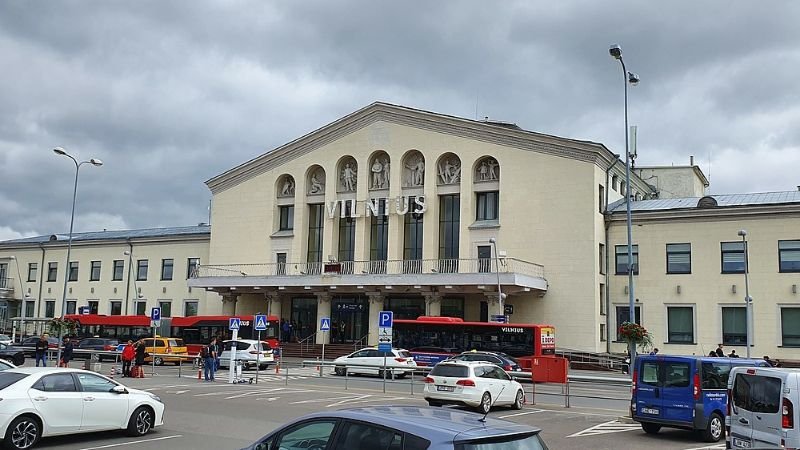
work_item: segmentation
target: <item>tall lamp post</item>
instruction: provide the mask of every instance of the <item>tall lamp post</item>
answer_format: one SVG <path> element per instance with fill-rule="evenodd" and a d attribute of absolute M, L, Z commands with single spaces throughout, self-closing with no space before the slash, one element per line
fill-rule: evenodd
<path fill-rule="evenodd" d="M 68 157 L 75 165 L 76 170 L 75 175 L 72 201 L 72 205 L 66 261 L 66 268 L 63 289 L 61 312 L 62 317 L 66 314 L 66 307 L 67 284 L 71 270 L 70 265 L 71 244 L 72 244 L 76 199 L 79 171 L 81 166 L 85 164 L 90 164 L 94 166 L 100 166 L 103 164 L 101 160 L 93 158 L 85 161 L 78 162 L 76 158 L 67 153 L 62 147 L 57 147 L 52 150 L 57 154 Z M 56 363 L 60 363 L 62 348 L 61 343 L 63 340 L 63 328 L 59 328 L 59 343 Z"/>
<path fill-rule="evenodd" d="M 620 62 L 623 74 L 624 83 L 624 116 L 625 138 L 625 166 L 626 187 L 625 191 L 626 201 L 627 256 L 628 289 L 629 297 L 629 322 L 636 323 L 635 310 L 635 299 L 633 277 L 632 231 L 631 208 L 630 177 L 630 157 L 628 129 L 628 83 L 635 86 L 639 81 L 639 77 L 634 73 L 627 71 L 623 60 L 620 46 L 615 44 L 610 47 L 609 52 L 611 56 Z M 636 344 L 632 342 L 629 345 L 630 367 L 633 367 L 636 353 Z M 634 372 L 629 370 L 631 374 Z"/>
<path fill-rule="evenodd" d="M 743 229 L 738 231 L 738 235 L 742 238 L 744 254 L 745 294 L 746 318 L 746 357 L 750 359 L 751 355 L 752 335 L 751 331 L 752 321 L 752 299 L 749 294 L 749 257 L 747 237 L 747 231 Z"/>
<path fill-rule="evenodd" d="M 495 257 L 497 280 L 497 284 L 498 300 L 500 308 L 504 318 L 504 322 L 507 322 L 506 317 L 504 305 L 504 300 L 506 296 L 502 291 L 501 287 L 500 278 L 500 269 L 499 256 L 497 251 L 496 240 L 493 236 L 489 241 L 493 247 Z"/>

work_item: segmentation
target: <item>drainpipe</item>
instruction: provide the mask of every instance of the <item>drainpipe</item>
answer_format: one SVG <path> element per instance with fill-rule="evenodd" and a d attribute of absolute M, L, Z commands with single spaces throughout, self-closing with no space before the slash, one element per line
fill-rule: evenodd
<path fill-rule="evenodd" d="M 609 236 L 610 215 L 608 211 L 609 183 L 610 172 L 620 160 L 619 155 L 615 155 L 614 163 L 606 170 L 605 210 L 604 214 L 605 218 L 604 223 L 605 244 L 606 248 L 605 255 L 605 281 L 604 285 L 605 295 L 606 323 L 606 353 L 610 353 L 611 335 L 611 331 L 609 317 L 611 313 L 610 310 L 610 288 L 609 283 L 610 277 L 609 272 L 610 255 Z"/>
<path fill-rule="evenodd" d="M 128 315 L 129 309 L 129 299 L 131 278 L 132 268 L 132 257 L 133 253 L 132 248 L 132 243 L 130 239 L 126 239 L 129 247 L 128 269 L 128 273 L 126 286 L 125 303 L 125 315 Z M 137 297 L 138 299 L 138 292 Z"/>
<path fill-rule="evenodd" d="M 45 258 L 45 254 L 46 250 L 43 244 L 39 242 L 39 246 L 42 252 L 40 264 L 40 268 L 38 292 L 36 302 L 36 318 L 41 317 L 40 312 L 42 297 L 44 277 L 45 277 L 47 272 L 44 270 Z"/>

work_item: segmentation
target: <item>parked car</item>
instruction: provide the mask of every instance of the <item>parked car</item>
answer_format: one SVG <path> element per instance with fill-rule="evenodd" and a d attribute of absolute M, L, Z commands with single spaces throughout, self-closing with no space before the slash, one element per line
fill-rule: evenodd
<path fill-rule="evenodd" d="M 0 343 L 9 345 L 12 344 L 12 340 L 10 336 L 2 334 L 0 334 Z"/>
<path fill-rule="evenodd" d="M 274 360 L 273 352 L 269 344 L 265 341 L 261 341 L 259 351 L 259 340 L 240 339 L 235 341 L 231 340 L 223 341 L 223 351 L 220 356 L 220 367 L 230 367 L 231 350 L 235 343 L 236 347 L 236 352 L 235 356 L 237 361 L 241 361 L 245 370 L 254 367 L 258 364 L 260 370 L 266 369 Z"/>
<path fill-rule="evenodd" d="M 438 363 L 453 356 L 454 353 L 459 353 L 459 350 L 452 348 L 432 346 L 422 346 L 413 348 L 408 351 L 412 354 L 417 365 L 426 367 L 433 366 Z"/>
<path fill-rule="evenodd" d="M 413 371 L 419 369 L 409 351 L 404 349 L 393 349 L 389 352 L 382 352 L 375 348 L 364 348 L 350 354 L 336 358 L 333 362 L 335 364 L 334 371 L 336 375 L 343 376 L 347 373 L 360 374 L 376 374 L 382 378 L 390 374 L 397 377 L 402 377 L 413 374 Z M 384 363 L 386 366 L 386 371 L 384 371 Z"/>
<path fill-rule="evenodd" d="M 154 427 L 163 425 L 164 405 L 157 396 L 148 392 L 129 388 L 96 373 L 77 369 L 28 367 L 0 371 L 0 393 L 3 405 L 3 412 L 0 416 L 0 434 L 3 438 L 5 448 L 16 449 L 30 449 L 43 437 L 117 429 L 126 430 L 130 436 L 141 436 L 147 434 Z M 92 402 L 90 407 L 84 407 L 88 402 Z"/>
<path fill-rule="evenodd" d="M 15 365 L 20 366 L 24 364 L 25 360 L 25 353 L 23 348 L 16 346 L 9 345 L 0 343 L 0 359 L 8 361 Z"/>
<path fill-rule="evenodd" d="M 646 433 L 655 434 L 663 427 L 680 428 L 699 431 L 704 440 L 715 443 L 724 437 L 728 379 L 732 368 L 743 366 L 752 368 L 768 366 L 768 362 L 753 359 L 694 356 L 648 355 L 635 358 L 632 390 L 631 411 L 633 420 L 639 422 Z"/>
<path fill-rule="evenodd" d="M 86 350 L 95 351 L 116 351 L 119 344 L 119 340 L 110 338 L 88 337 L 77 342 L 74 346 L 73 354 L 77 357 L 85 357 L 87 358 L 92 354 Z M 115 356 L 108 356 L 98 355 L 98 360 L 108 359 L 111 360 L 116 360 Z"/>
<path fill-rule="evenodd" d="M 17 366 L 12 363 L 2 359 L 0 359 L 0 371 L 16 368 L 16 367 Z"/>
<path fill-rule="evenodd" d="M 766 448 L 781 449 L 800 448 L 800 371 L 793 369 L 787 369 L 752 367 L 737 367 L 731 371 L 727 386 L 729 394 L 728 401 L 728 416 L 725 420 L 728 433 L 726 437 L 726 448 Z"/>
<path fill-rule="evenodd" d="M 186 361 L 188 357 L 187 348 L 183 340 L 179 338 L 161 337 L 139 339 L 136 344 L 144 343 L 146 351 L 149 355 L 145 360 L 146 363 L 154 363 L 157 365 L 162 365 L 166 362 L 171 362 L 177 365 L 182 361 Z"/>
<path fill-rule="evenodd" d="M 478 351 L 473 350 L 473 351 L 464 352 L 448 359 L 459 361 L 480 361 L 489 362 L 498 366 L 507 371 L 523 371 L 518 361 L 514 358 L 502 352 Z"/>
<path fill-rule="evenodd" d="M 273 431 L 243 450 L 312 449 L 341 450 L 375 450 L 392 449 L 415 450 L 496 450 L 509 449 L 548 450 L 540 435 L 540 429 L 461 410 L 408 406 L 370 406 L 313 413 L 300 417 Z"/>
<path fill-rule="evenodd" d="M 524 402 L 524 391 L 521 385 L 510 376 L 501 368 L 492 363 L 481 361 L 461 361 L 447 360 L 436 365 L 425 379 L 424 397 L 430 406 L 441 406 L 445 404 L 453 404 L 464 405 L 475 408 L 480 412 L 484 414 L 488 413 L 493 406 L 511 406 L 516 409 L 522 409 Z"/>
<path fill-rule="evenodd" d="M 31 336 L 22 340 L 22 341 L 18 346 L 25 347 L 24 351 L 26 356 L 34 357 L 35 349 L 36 342 L 41 338 L 38 336 Z M 49 349 L 57 349 L 59 346 L 59 341 L 57 337 L 47 337 Z"/>

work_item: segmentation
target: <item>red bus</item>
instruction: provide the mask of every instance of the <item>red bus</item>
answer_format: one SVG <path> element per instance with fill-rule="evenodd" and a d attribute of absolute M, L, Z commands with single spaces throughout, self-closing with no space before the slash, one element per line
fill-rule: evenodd
<path fill-rule="evenodd" d="M 141 338 L 151 336 L 152 332 L 150 318 L 144 315 L 125 316 L 117 315 L 112 316 L 93 314 L 72 314 L 64 317 L 78 322 L 78 326 L 75 331 L 75 336 L 80 339 L 88 337 L 117 338 L 121 343 L 129 340 L 135 341 Z"/>
<path fill-rule="evenodd" d="M 240 328 L 237 335 L 241 339 L 258 339 L 258 331 L 254 330 L 254 315 L 240 315 L 234 316 L 214 315 L 212 316 L 202 316 L 172 317 L 171 322 L 171 337 L 182 338 L 187 347 L 187 351 L 191 355 L 199 353 L 203 345 L 207 345 L 212 337 L 222 335 L 226 339 L 230 339 L 229 322 L 230 317 L 238 317 L 240 321 Z M 279 348 L 278 332 L 279 328 L 279 320 L 277 316 L 269 315 L 267 319 L 267 329 L 261 332 L 261 340 L 268 342 L 273 349 Z"/>
<path fill-rule="evenodd" d="M 491 322 L 465 322 L 462 318 L 430 316 L 420 316 L 416 320 L 398 319 L 393 321 L 393 346 L 410 350 L 419 365 L 433 365 L 446 358 L 464 351 L 477 350 L 502 352 L 521 360 L 521 365 L 529 367 L 530 358 L 555 355 L 555 329 L 552 325 L 538 324 L 510 324 Z"/>

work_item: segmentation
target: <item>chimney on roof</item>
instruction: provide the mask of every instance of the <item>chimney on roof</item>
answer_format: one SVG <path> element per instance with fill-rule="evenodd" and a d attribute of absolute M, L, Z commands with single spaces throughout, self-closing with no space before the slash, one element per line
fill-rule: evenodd
<path fill-rule="evenodd" d="M 798 191 L 800 191 L 800 185 L 797 186 Z"/>
<path fill-rule="evenodd" d="M 690 155 L 690 166 L 693 167 L 694 167 L 694 156 L 692 155 Z"/>

